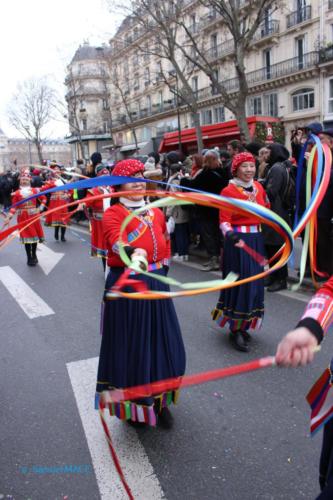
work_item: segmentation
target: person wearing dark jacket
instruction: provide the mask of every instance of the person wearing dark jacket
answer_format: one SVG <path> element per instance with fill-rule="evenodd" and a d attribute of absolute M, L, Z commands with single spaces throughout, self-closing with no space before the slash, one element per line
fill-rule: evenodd
<path fill-rule="evenodd" d="M 326 192 L 317 212 L 317 263 L 319 272 L 326 273 L 329 277 L 333 275 L 333 251 L 332 247 L 333 241 L 333 222 L 332 224 L 333 216 L 333 163 L 331 166 L 330 180 Z M 328 145 L 333 152 L 333 129 L 326 129 L 320 134 L 321 142 Z"/>
<path fill-rule="evenodd" d="M 227 186 L 229 181 L 229 176 L 227 168 L 221 168 L 218 153 L 214 150 L 208 150 L 204 156 L 203 167 L 200 173 L 195 178 L 191 179 L 184 177 L 181 181 L 181 186 L 189 187 L 215 194 L 220 194 L 223 188 Z M 209 261 L 204 266 L 204 271 L 219 270 L 219 266 L 221 247 L 221 240 L 219 226 L 219 210 L 211 207 L 198 206 L 198 213 L 200 224 L 201 237 L 209 257 Z"/>
<path fill-rule="evenodd" d="M 288 174 L 286 170 L 292 165 L 288 160 L 289 156 L 289 152 L 282 144 L 274 143 L 267 146 L 269 151 L 267 173 L 262 183 L 271 204 L 271 210 L 284 219 L 290 225 L 290 220 L 288 210 L 284 203 L 283 198 L 288 182 Z M 267 291 L 274 292 L 287 288 L 288 269 L 286 263 L 282 268 L 270 274 L 269 278 L 265 281 L 265 285 L 268 286 Z M 283 238 L 274 230 L 268 226 L 264 226 L 264 237 L 266 254 L 269 259 L 276 253 L 283 244 Z"/>

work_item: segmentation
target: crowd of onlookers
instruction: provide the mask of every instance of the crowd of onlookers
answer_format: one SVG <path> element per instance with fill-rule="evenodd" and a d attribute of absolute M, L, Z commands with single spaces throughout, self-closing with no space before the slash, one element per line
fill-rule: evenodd
<path fill-rule="evenodd" d="M 151 181 L 163 181 L 163 189 L 171 192 L 183 187 L 219 194 L 228 184 L 232 176 L 231 167 L 233 156 L 245 150 L 253 154 L 256 160 L 256 179 L 263 185 L 271 205 L 271 210 L 283 218 L 289 225 L 293 227 L 296 198 L 296 175 L 302 149 L 310 133 L 315 135 L 333 150 L 333 130 L 323 130 L 321 124 L 314 122 L 303 128 L 299 128 L 292 133 L 290 151 L 282 144 L 253 142 L 246 144 L 238 140 L 229 141 L 225 148 L 205 149 L 188 157 L 176 150 L 163 155 L 152 153 L 145 157 L 140 158 L 145 164 L 144 176 Z M 206 251 L 208 259 L 201 269 L 207 271 L 218 270 L 223 249 L 223 239 L 219 226 L 218 210 L 208 206 L 184 206 L 175 205 L 165 210 L 172 239 L 172 251 L 175 260 L 189 260 L 190 248 L 199 247 Z M 322 278 L 320 273 L 333 274 L 333 231 L 332 227 L 333 209 L 333 169 L 330 183 L 326 194 L 317 212 L 318 222 L 317 246 L 318 278 Z M 78 180 L 83 176 L 94 177 L 96 166 L 102 162 L 101 154 L 97 152 L 91 156 L 91 163 L 85 167 L 82 160 L 78 160 L 76 168 L 69 173 L 63 172 L 63 177 L 67 180 Z M 18 173 L 9 172 L 0 176 L 0 202 L 6 209 L 11 203 L 11 192 L 18 188 Z M 272 257 L 283 243 L 282 236 L 268 227 L 263 228 L 267 259 Z M 266 282 L 269 291 L 276 291 L 287 287 L 288 270 L 286 266 L 270 275 Z M 306 208 L 306 166 L 314 141 L 309 140 L 305 156 L 299 194 L 299 218 Z M 45 170 L 32 169 L 32 187 L 40 186 L 48 179 L 49 171 Z M 153 192 L 159 186 L 154 182 L 148 182 L 149 199 L 154 200 Z M 78 222 L 86 218 L 86 213 L 76 211 L 74 216 Z M 76 197 L 82 199 L 85 195 L 85 190 L 77 190 Z M 308 267 L 306 273 L 311 273 Z M 110 171 L 112 176 L 112 165 Z"/>

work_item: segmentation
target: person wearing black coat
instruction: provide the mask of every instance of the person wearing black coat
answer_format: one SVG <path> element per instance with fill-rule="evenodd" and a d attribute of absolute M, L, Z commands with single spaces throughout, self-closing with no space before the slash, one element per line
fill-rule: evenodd
<path fill-rule="evenodd" d="M 326 273 L 329 277 L 333 275 L 333 165 L 332 163 L 331 168 L 330 180 L 326 192 L 317 212 L 317 259 L 318 271 Z M 327 129 L 322 131 L 321 136 L 321 141 L 329 146 L 333 153 L 333 129 Z"/>
<path fill-rule="evenodd" d="M 281 144 L 270 144 L 266 147 L 270 151 L 268 159 L 268 166 L 265 177 L 263 181 L 263 185 L 271 204 L 271 210 L 284 219 L 290 225 L 291 221 L 289 215 L 288 210 L 283 201 L 283 196 L 287 187 L 288 175 L 286 170 L 292 163 L 288 161 L 289 155 L 289 151 Z M 270 258 L 277 252 L 284 242 L 283 238 L 274 230 L 268 226 L 264 226 L 263 232 L 264 234 L 265 248 L 267 257 Z M 269 278 L 265 281 L 265 285 L 268 286 L 267 291 L 274 292 L 287 288 L 288 269 L 286 263 L 282 268 L 269 275 Z"/>
<path fill-rule="evenodd" d="M 227 186 L 229 181 L 229 176 L 227 168 L 221 168 L 219 157 L 218 153 L 214 150 L 209 150 L 205 153 L 202 171 L 194 178 L 190 179 L 185 177 L 180 182 L 181 186 L 189 187 L 215 194 L 220 194 L 223 188 Z M 209 256 L 209 260 L 204 266 L 204 271 L 218 270 L 220 266 L 221 239 L 219 225 L 219 210 L 211 207 L 198 206 L 197 212 L 200 220 L 200 232 L 203 243 Z"/>

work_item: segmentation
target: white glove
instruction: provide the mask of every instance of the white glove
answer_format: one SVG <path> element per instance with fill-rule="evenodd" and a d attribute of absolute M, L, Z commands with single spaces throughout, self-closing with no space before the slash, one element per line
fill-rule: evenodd
<path fill-rule="evenodd" d="M 170 216 L 166 224 L 167 226 L 168 233 L 171 234 L 174 232 L 175 228 L 175 221 L 173 217 L 171 216 Z"/>

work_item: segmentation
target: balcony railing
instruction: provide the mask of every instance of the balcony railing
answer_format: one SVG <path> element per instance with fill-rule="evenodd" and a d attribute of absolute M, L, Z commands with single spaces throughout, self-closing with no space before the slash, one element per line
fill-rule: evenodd
<path fill-rule="evenodd" d="M 305 70 L 315 67 L 319 61 L 319 56 L 320 52 L 310 52 L 301 57 L 297 57 L 289 59 L 273 65 L 264 67 L 246 74 L 248 86 L 263 83 L 278 78 L 283 77 Z M 153 104 L 151 109 L 143 109 L 132 119 L 139 119 L 159 114 L 177 108 L 176 100 L 170 99 L 169 101 Z M 219 95 L 218 88 L 212 85 L 199 89 L 195 93 L 198 102 L 214 96 Z M 228 92 L 237 92 L 239 89 L 239 79 L 237 77 L 220 82 Z M 121 119 L 114 120 L 113 127 L 123 125 L 130 121 L 122 116 Z M 179 97 L 178 102 L 180 106 L 186 105 L 186 96 L 183 92 L 183 98 Z M 333 59 L 333 47 L 325 50 L 326 56 Z"/>
<path fill-rule="evenodd" d="M 206 56 L 207 60 L 210 61 L 223 57 L 233 52 L 234 50 L 234 42 L 233 40 L 229 40 L 227 41 L 212 47 L 207 51 Z"/>
<path fill-rule="evenodd" d="M 271 80 L 273 79 L 290 75 L 299 71 L 308 69 L 315 66 L 319 61 L 319 57 L 318 52 L 311 52 L 306 54 L 301 58 L 296 57 L 273 65 L 264 67 L 246 74 L 247 82 L 249 86 Z M 239 79 L 237 77 L 220 82 L 228 92 L 237 92 L 239 89 Z M 217 94 L 217 88 L 210 86 L 197 90 L 198 100 L 205 99 Z"/>
<path fill-rule="evenodd" d="M 333 60 L 333 45 L 325 48 L 321 48 L 319 51 L 319 62 L 322 63 L 326 62 L 331 61 Z M 332 1 L 333 3 L 333 0 Z"/>
<path fill-rule="evenodd" d="M 264 21 L 259 27 L 255 35 L 255 40 L 259 40 L 275 34 L 279 33 L 279 21 L 277 20 L 271 20 L 267 21 Z"/>
<path fill-rule="evenodd" d="M 312 6 L 308 5 L 298 10 L 291 13 L 291 14 L 287 15 L 287 28 L 289 28 L 308 20 L 311 19 L 311 7 Z"/>

